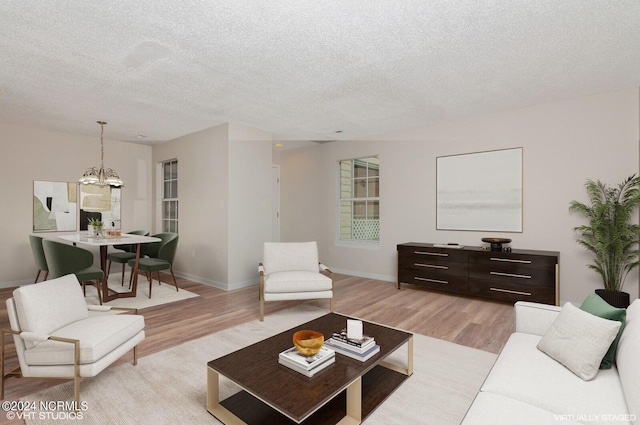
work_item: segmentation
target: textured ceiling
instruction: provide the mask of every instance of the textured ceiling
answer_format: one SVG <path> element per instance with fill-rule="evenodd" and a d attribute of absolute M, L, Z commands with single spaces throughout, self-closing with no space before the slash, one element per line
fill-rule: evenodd
<path fill-rule="evenodd" d="M 63 0 L 1 0 L 0 5 L 0 122 L 89 135 L 98 135 L 97 119 L 109 122 L 104 137 L 147 144 L 164 141 L 226 122 L 236 122 L 272 132 L 275 140 L 323 140 L 346 139 L 581 96 L 640 86 L 640 1 L 534 0 L 410 0 L 324 1 L 302 0 L 143 0 L 129 1 Z"/>

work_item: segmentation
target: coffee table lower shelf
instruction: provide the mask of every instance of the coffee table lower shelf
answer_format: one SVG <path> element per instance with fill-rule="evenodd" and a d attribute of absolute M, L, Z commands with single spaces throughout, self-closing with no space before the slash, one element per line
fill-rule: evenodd
<path fill-rule="evenodd" d="M 361 412 L 363 421 L 410 376 L 395 371 L 379 364 L 361 378 Z M 250 425 L 256 424 L 291 425 L 296 423 L 245 391 L 240 392 L 220 402 L 221 406 L 232 414 L 243 423 Z M 301 423 L 305 425 L 320 425 L 337 424 L 345 418 L 347 410 L 347 398 L 345 390 Z M 216 417 L 218 412 L 209 409 L 210 413 Z M 218 417 L 224 424 L 229 418 Z M 209 373 L 217 373 L 211 369 Z"/>

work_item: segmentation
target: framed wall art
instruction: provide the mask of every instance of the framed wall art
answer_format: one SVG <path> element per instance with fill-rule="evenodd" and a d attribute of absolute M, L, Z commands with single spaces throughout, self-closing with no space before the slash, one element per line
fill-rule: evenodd
<path fill-rule="evenodd" d="M 507 149 L 438 157 L 436 159 L 436 223 L 437 230 L 459 230 L 509 232 L 522 232 L 523 224 L 523 148 L 518 148 Z"/>
<path fill-rule="evenodd" d="M 71 182 L 33 181 L 33 232 L 66 231 L 75 231 L 77 223 L 77 183 Z"/>

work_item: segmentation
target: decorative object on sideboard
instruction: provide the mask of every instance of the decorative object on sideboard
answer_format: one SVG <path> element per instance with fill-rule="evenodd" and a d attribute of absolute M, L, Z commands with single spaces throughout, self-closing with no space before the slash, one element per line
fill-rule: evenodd
<path fill-rule="evenodd" d="M 595 256 L 593 263 L 587 264 L 589 268 L 597 272 L 602 278 L 604 289 L 597 294 L 615 307 L 622 308 L 628 307 L 630 298 L 629 294 L 621 295 L 627 274 L 640 265 L 640 261 L 638 248 L 640 232 L 640 226 L 631 221 L 640 206 L 640 178 L 634 174 L 612 188 L 605 183 L 588 179 L 585 184 L 589 203 L 582 203 L 574 200 L 570 202 L 569 210 L 585 216 L 589 224 L 577 226 L 573 230 L 578 234 L 577 243 L 585 248 Z"/>
<path fill-rule="evenodd" d="M 103 135 L 104 131 L 104 127 L 107 123 L 103 121 L 96 121 L 101 127 L 100 141 L 101 153 L 100 168 L 94 167 L 88 168 L 79 180 L 79 183 L 86 184 L 90 184 L 102 186 L 106 185 L 119 187 L 124 185 L 123 181 L 121 180 L 116 171 L 110 168 L 105 170 L 103 162 L 104 158 Z"/>
<path fill-rule="evenodd" d="M 310 330 L 302 330 L 294 333 L 293 338 L 293 342 L 296 349 L 302 354 L 306 356 L 312 356 L 318 353 L 322 347 L 324 342 L 324 335 L 316 331 Z"/>
<path fill-rule="evenodd" d="M 493 251 L 501 251 L 505 250 L 506 252 L 510 252 L 512 248 L 508 247 L 504 247 L 503 249 L 503 244 L 507 244 L 511 242 L 512 240 L 508 238 L 500 238 L 487 237 L 480 239 L 484 242 L 490 244 L 490 250 Z"/>

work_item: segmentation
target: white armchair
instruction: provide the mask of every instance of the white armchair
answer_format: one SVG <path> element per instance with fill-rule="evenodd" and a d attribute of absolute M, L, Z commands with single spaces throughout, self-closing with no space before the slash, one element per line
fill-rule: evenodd
<path fill-rule="evenodd" d="M 137 354 L 136 347 L 145 337 L 143 316 L 126 314 L 118 315 L 89 315 L 90 306 L 86 304 L 82 289 L 75 275 L 71 274 L 39 284 L 22 286 L 16 289 L 6 303 L 11 329 L 2 329 L 1 342 L 1 398 L 4 399 L 4 381 L 8 376 L 70 379 L 74 379 L 74 400 L 79 407 L 79 385 L 83 378 L 95 376 L 133 348 L 133 364 L 137 364 Z M 5 336 L 12 334 L 20 367 L 5 373 Z M 97 310 L 109 310 L 109 306 L 95 306 Z"/>
<path fill-rule="evenodd" d="M 282 243 L 268 242 L 264 243 L 263 262 L 259 264 L 259 286 L 260 320 L 264 321 L 264 303 L 270 301 L 320 299 L 330 299 L 330 311 L 334 310 L 333 297 L 333 273 L 324 265 L 318 261 L 318 251 L 316 242 L 292 242 Z"/>

